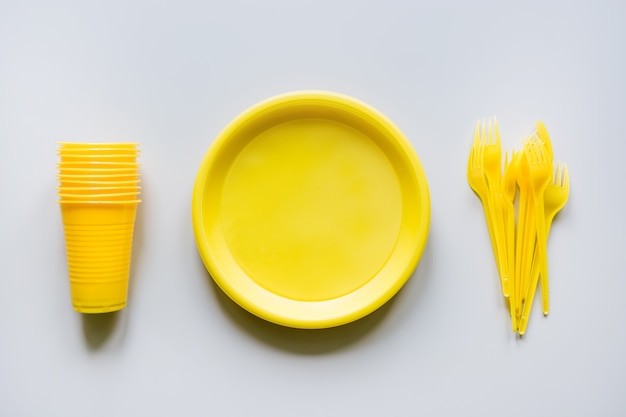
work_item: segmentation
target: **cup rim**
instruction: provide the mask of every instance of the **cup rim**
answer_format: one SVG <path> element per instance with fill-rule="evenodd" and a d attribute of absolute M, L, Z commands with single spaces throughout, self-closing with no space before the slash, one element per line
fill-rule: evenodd
<path fill-rule="evenodd" d="M 57 168 L 62 169 L 66 169 L 68 168 L 73 169 L 77 168 L 84 169 L 132 169 L 140 166 L 139 162 L 125 162 L 103 161 L 96 161 L 72 162 L 62 161 L 57 163 Z"/>
<path fill-rule="evenodd" d="M 76 142 L 60 141 L 56 141 L 57 144 L 62 147 L 74 148 L 97 147 L 113 147 L 117 148 L 121 147 L 124 148 L 135 147 L 139 146 L 139 142 Z"/>
<path fill-rule="evenodd" d="M 110 191 L 119 190 L 141 190 L 142 187 L 138 185 L 132 186 L 133 185 L 123 186 L 97 187 L 86 187 L 64 186 L 56 186 L 57 191 L 89 191 L 91 190 L 95 191 L 102 190 L 107 191 L 112 190 Z"/>
<path fill-rule="evenodd" d="M 99 198 L 112 197 L 117 197 L 130 196 L 139 194 L 139 192 L 123 192 L 119 193 L 85 194 L 62 193 L 57 193 L 58 196 L 62 198 L 69 198 L 71 199 L 75 197 L 78 198 L 89 197 L 93 197 L 97 199 Z"/>
<path fill-rule="evenodd" d="M 108 205 L 113 205 L 117 204 L 122 205 L 137 205 L 143 201 L 140 199 L 133 199 L 131 200 L 57 200 L 57 204 L 68 205 L 101 205 L 99 204 Z"/>
<path fill-rule="evenodd" d="M 71 180 L 64 180 L 60 182 L 83 185 L 81 184 L 88 185 L 93 185 L 97 186 L 102 185 L 114 185 L 119 184 L 121 185 L 126 184 L 130 185 L 133 184 L 137 184 L 141 183 L 140 179 L 135 180 L 112 181 L 105 181 Z"/>
<path fill-rule="evenodd" d="M 64 158 L 76 159 L 78 162 L 83 160 L 90 161 L 98 161 L 99 158 L 104 160 L 100 162 L 115 162 L 113 161 L 108 161 L 111 159 L 120 158 L 131 159 L 136 160 L 137 156 L 136 154 L 119 155 L 109 154 L 104 154 L 98 155 L 94 154 L 72 155 L 66 155 L 60 154 L 58 155 L 61 159 L 61 162 L 75 162 L 73 161 L 64 161 Z M 130 161 L 119 161 L 122 162 L 132 162 Z"/>
<path fill-rule="evenodd" d="M 57 174 L 57 180 L 62 181 L 72 182 L 73 180 L 86 181 L 90 181 L 90 178 L 93 178 L 97 180 L 109 179 L 116 182 L 119 181 L 140 181 L 139 175 L 127 174 L 93 174 L 91 175 L 87 174 L 83 175 L 77 174 Z M 117 180 L 114 178 L 131 178 L 135 176 L 135 179 L 125 180 Z"/>
<path fill-rule="evenodd" d="M 92 175 L 102 174 L 105 175 L 108 173 L 115 174 L 113 173 L 131 175 L 138 172 L 138 169 L 126 168 L 80 168 L 60 168 L 58 173 L 84 173 L 84 175 L 90 175 L 89 173 L 93 173 Z"/>

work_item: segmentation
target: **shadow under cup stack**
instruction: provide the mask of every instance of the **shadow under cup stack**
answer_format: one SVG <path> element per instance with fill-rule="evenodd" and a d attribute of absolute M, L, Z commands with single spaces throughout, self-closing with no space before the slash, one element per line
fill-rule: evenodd
<path fill-rule="evenodd" d="M 103 313 L 121 310 L 126 306 L 134 226 L 140 191 L 138 165 L 136 161 L 139 151 L 136 143 L 60 143 L 58 153 L 60 160 L 58 167 L 58 194 L 64 228 L 72 303 L 75 310 L 82 313 Z"/>

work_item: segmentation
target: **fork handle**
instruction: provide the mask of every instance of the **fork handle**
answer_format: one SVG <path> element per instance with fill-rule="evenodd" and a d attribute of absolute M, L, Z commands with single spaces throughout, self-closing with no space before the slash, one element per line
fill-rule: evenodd
<path fill-rule="evenodd" d="M 549 288 L 548 281 L 542 277 L 539 277 L 539 281 L 541 285 L 542 301 L 542 308 L 545 316 L 549 313 Z M 538 247 L 536 245 L 531 269 L 531 275 L 532 277 L 540 275 L 541 271 L 540 272 L 541 265 L 540 260 L 538 254 Z M 547 240 L 549 236 L 552 221 L 552 217 L 547 214 L 545 214 L 546 245 L 546 257 L 547 255 Z M 545 211 L 545 204 L 544 206 L 544 213 Z"/>
<path fill-rule="evenodd" d="M 494 183 L 490 183 L 490 196 L 489 200 L 490 206 L 490 213 L 492 221 L 493 231 L 495 237 L 497 264 L 498 262 L 503 293 L 504 297 L 508 299 L 510 296 L 508 263 L 507 256 L 507 246 L 504 231 L 504 227 L 502 205 L 502 196 L 498 189 L 499 187 Z"/>
<path fill-rule="evenodd" d="M 522 222 L 520 222 L 521 227 L 521 231 L 518 236 L 521 240 L 519 250 L 520 250 L 519 269 L 520 292 L 518 295 L 521 303 L 525 302 L 531 279 L 530 271 L 535 247 L 536 233 L 536 221 L 535 219 L 536 213 L 534 209 L 534 198 L 533 193 L 527 190 L 524 208 L 525 214 Z"/>
<path fill-rule="evenodd" d="M 518 227 L 515 248 L 514 277 L 515 311 L 518 321 L 518 325 L 522 313 L 521 309 L 523 296 L 525 295 L 522 291 L 523 286 L 522 281 L 524 278 L 521 271 L 523 254 L 523 246 L 527 220 L 529 209 L 529 194 L 527 189 L 520 183 Z"/>
<path fill-rule="evenodd" d="M 537 253 L 539 256 L 539 260 L 541 267 L 542 296 L 543 302 L 543 312 L 546 316 L 549 312 L 548 271 L 547 248 L 547 234 L 545 216 L 545 212 L 543 195 L 543 191 L 538 197 L 535 204 L 536 210 L 537 232 Z"/>
<path fill-rule="evenodd" d="M 548 281 L 546 243 L 546 225 L 543 194 L 535 195 L 535 207 L 537 238 L 535 256 L 540 266 L 539 273 L 532 273 L 530 277 L 530 284 L 527 290 L 526 298 L 521 316 L 519 334 L 523 335 L 526 330 L 540 274 L 542 280 L 545 280 L 545 284 L 542 283 L 542 292 L 543 290 L 543 285 L 547 285 Z M 548 292 L 546 291 L 544 296 L 548 297 Z M 546 314 L 545 305 L 544 306 L 544 314 Z"/>
<path fill-rule="evenodd" d="M 490 212 L 490 205 L 488 195 L 483 202 L 483 207 L 485 218 L 488 228 L 491 243 L 494 255 L 494 258 L 496 261 L 497 270 L 500 271 L 500 267 L 497 256 L 497 248 Z"/>
<path fill-rule="evenodd" d="M 513 202 L 504 197 L 502 200 L 503 215 L 505 227 L 505 232 L 509 278 L 509 289 L 510 293 L 509 302 L 509 307 L 512 324 L 512 331 L 517 333 L 518 326 L 515 301 L 517 297 L 515 284 L 516 280 L 515 273 L 515 212 Z"/>

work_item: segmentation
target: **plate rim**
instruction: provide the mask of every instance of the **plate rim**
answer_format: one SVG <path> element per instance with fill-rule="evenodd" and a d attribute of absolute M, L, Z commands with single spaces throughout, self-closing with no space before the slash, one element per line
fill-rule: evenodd
<path fill-rule="evenodd" d="M 234 118 L 224 127 L 206 151 L 196 175 L 192 198 L 192 224 L 197 248 L 204 265 L 212 279 L 231 300 L 249 312 L 265 320 L 284 326 L 305 329 L 314 329 L 334 327 L 355 321 L 373 312 L 389 301 L 406 283 L 416 268 L 427 243 L 430 230 L 431 205 L 429 188 L 424 169 L 412 145 L 396 125 L 378 110 L 355 98 L 335 92 L 320 90 L 298 90 L 273 96 L 249 107 Z M 247 121 L 270 110 L 275 106 L 304 101 L 306 100 L 326 101 L 347 106 L 365 115 L 391 133 L 387 139 L 396 141 L 413 171 L 419 194 L 422 216 L 418 219 L 419 226 L 416 238 L 413 256 L 408 260 L 401 274 L 377 298 L 352 311 L 326 316 L 320 311 L 319 317 L 295 317 L 273 311 L 265 306 L 256 304 L 249 296 L 242 294 L 230 285 L 229 280 L 220 272 L 219 261 L 211 252 L 209 240 L 205 232 L 203 217 L 203 196 L 208 173 L 223 147 L 240 126 Z M 288 303 L 299 303 L 311 308 L 334 302 L 352 296 L 360 290 L 362 286 L 349 293 L 332 300 L 310 301 L 302 301 L 285 298 L 262 287 L 249 277 L 249 281 L 276 297 L 276 303 L 286 299 Z"/>

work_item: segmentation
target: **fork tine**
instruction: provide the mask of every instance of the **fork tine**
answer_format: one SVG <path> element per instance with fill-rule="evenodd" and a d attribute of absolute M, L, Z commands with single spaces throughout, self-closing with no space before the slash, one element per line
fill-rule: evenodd
<path fill-rule="evenodd" d="M 556 179 L 554 183 L 556 185 L 560 187 L 562 186 L 562 167 L 561 162 L 558 162 L 557 166 Z"/>
<path fill-rule="evenodd" d="M 500 136 L 499 129 L 496 117 L 494 115 L 493 121 L 494 119 L 494 127 L 495 139 L 495 143 L 499 145 L 501 141 L 500 140 Z"/>
<path fill-rule="evenodd" d="M 563 179 L 564 184 L 563 184 L 565 189 L 569 190 L 569 188 L 570 184 L 568 171 L 567 164 L 564 163 L 563 166 L 564 166 Z"/>
<path fill-rule="evenodd" d="M 523 147 L 529 164 L 533 164 L 534 162 L 535 157 L 533 148 L 531 140 L 531 138 L 526 139 L 528 140 L 523 141 Z"/>
<path fill-rule="evenodd" d="M 480 142 L 480 121 L 478 121 L 476 125 L 476 127 L 474 137 L 473 147 L 476 148 L 479 146 Z"/>
<path fill-rule="evenodd" d="M 468 161 L 468 169 L 473 169 L 474 165 L 474 147 L 472 146 L 470 150 Z"/>
<path fill-rule="evenodd" d="M 546 162 L 548 158 L 547 157 L 547 151 L 545 146 L 538 136 L 536 136 L 538 145 L 540 151 L 541 159 L 542 162 Z"/>
<path fill-rule="evenodd" d="M 476 131 L 474 134 L 474 145 L 472 150 L 473 152 L 472 158 L 473 168 L 479 168 L 481 163 L 480 153 L 480 149 L 482 145 L 480 138 L 480 120 L 476 124 Z"/>
<path fill-rule="evenodd" d="M 484 118 L 482 122 L 481 137 L 481 143 L 483 146 L 487 144 L 487 139 L 486 122 Z"/>
<path fill-rule="evenodd" d="M 478 168 L 479 164 L 479 160 L 478 159 L 480 143 L 478 143 L 478 144 L 474 149 L 473 147 L 472 158 L 472 168 L 474 169 Z"/>
<path fill-rule="evenodd" d="M 481 146 L 479 146 L 477 158 L 477 163 L 482 165 L 484 156 L 484 147 L 485 149 L 484 143 L 484 139 L 481 144 Z"/>
<path fill-rule="evenodd" d="M 534 136 L 533 134 L 532 141 L 532 146 L 534 158 L 534 163 L 537 164 L 541 161 L 541 153 L 540 149 L 538 145 L 538 139 L 535 134 Z"/>
<path fill-rule="evenodd" d="M 479 153 L 481 145 L 480 134 L 480 121 L 479 121 L 477 122 L 476 123 L 476 131 L 474 135 L 474 159 L 476 163 L 480 162 L 475 159 L 478 158 Z"/>
<path fill-rule="evenodd" d="M 528 141 L 529 145 L 530 154 L 532 155 L 532 159 L 531 164 L 539 164 L 547 162 L 547 152 L 544 145 L 543 145 L 538 137 L 535 132 Z"/>
<path fill-rule="evenodd" d="M 549 160 L 548 152 L 546 147 L 542 141 L 541 141 L 537 135 L 536 134 L 536 139 L 538 148 L 540 152 L 541 159 L 540 160 L 541 163 L 547 163 Z"/>

